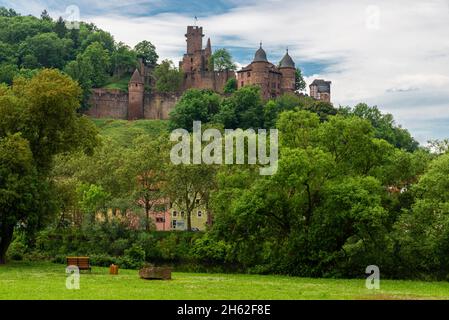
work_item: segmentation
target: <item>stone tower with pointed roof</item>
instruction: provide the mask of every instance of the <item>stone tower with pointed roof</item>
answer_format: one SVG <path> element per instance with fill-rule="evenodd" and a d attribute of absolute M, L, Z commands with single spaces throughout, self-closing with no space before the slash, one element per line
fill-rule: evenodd
<path fill-rule="evenodd" d="M 261 93 L 264 99 L 274 98 L 288 92 L 295 92 L 295 64 L 287 52 L 280 62 L 278 67 L 268 61 L 266 53 L 262 46 L 261 42 L 259 48 L 255 53 L 253 61 L 247 66 L 238 71 L 237 70 L 238 88 L 248 85 L 258 85 L 261 89 Z"/>
<path fill-rule="evenodd" d="M 128 120 L 135 120 L 144 118 L 144 80 L 138 69 L 136 69 L 133 74 L 129 82 L 128 87 L 128 117 L 127 115 Z"/>
<path fill-rule="evenodd" d="M 281 81 L 281 85 L 280 83 L 282 93 L 290 92 L 294 92 L 295 91 L 295 87 L 296 69 L 295 64 L 293 60 L 290 56 L 287 49 L 286 53 L 282 59 L 279 64 L 279 70 L 282 74 Z"/>

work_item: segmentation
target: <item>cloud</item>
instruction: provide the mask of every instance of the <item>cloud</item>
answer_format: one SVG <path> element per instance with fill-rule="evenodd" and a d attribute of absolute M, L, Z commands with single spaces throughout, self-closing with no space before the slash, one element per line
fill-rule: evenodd
<path fill-rule="evenodd" d="M 315 78 L 323 78 L 332 81 L 332 99 L 335 105 L 353 105 L 359 102 L 366 102 L 394 115 L 397 121 L 405 126 L 423 142 L 434 137 L 449 136 L 449 23 L 449 0 L 443 0 L 343 0 L 339 1 L 321 0 L 312 1 L 284 0 L 246 1 L 224 0 L 213 6 L 211 1 L 184 1 L 177 7 L 177 1 L 104 1 L 79 1 L 83 19 L 83 12 L 87 13 L 86 19 L 111 32 L 117 40 L 133 45 L 146 38 L 155 44 L 161 57 L 178 60 L 186 49 L 184 36 L 186 25 L 192 24 L 194 14 L 200 17 L 198 24 L 203 26 L 207 37 L 211 37 L 213 47 L 228 47 L 242 66 L 250 62 L 261 39 L 271 62 L 279 62 L 287 46 L 297 65 L 303 68 L 308 84 Z M 36 3 L 51 3 L 55 5 L 56 1 L 26 1 L 23 9 L 37 7 Z M 151 11 L 150 6 L 155 7 L 160 9 Z"/>

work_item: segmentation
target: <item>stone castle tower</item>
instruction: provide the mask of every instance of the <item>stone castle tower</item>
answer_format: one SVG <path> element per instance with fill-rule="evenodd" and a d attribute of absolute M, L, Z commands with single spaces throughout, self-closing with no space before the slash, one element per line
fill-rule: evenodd
<path fill-rule="evenodd" d="M 219 72 L 210 69 L 210 59 L 212 55 L 212 50 L 210 38 L 208 38 L 206 46 L 203 50 L 203 28 L 196 26 L 188 26 L 187 31 L 185 35 L 187 44 L 187 50 L 183 57 L 182 61 L 179 62 L 179 68 L 184 72 L 184 81 L 183 88 L 184 90 L 192 88 L 205 89 L 211 89 L 222 94 L 224 86 L 228 80 L 235 77 L 235 72 L 230 70 Z"/>
<path fill-rule="evenodd" d="M 133 120 L 140 119 L 144 118 L 144 82 L 143 78 L 140 74 L 140 72 L 136 69 L 133 74 L 128 85 L 128 120 Z"/>
<path fill-rule="evenodd" d="M 282 74 L 281 81 L 280 87 L 281 85 L 281 93 L 289 92 L 293 92 L 295 91 L 295 87 L 296 71 L 295 64 L 293 60 L 290 56 L 287 49 L 286 53 L 282 59 L 279 64 L 279 70 Z"/>
<path fill-rule="evenodd" d="M 180 64 L 181 69 L 183 70 L 185 74 L 196 72 L 200 72 L 209 71 L 209 60 L 212 53 L 211 47 L 210 38 L 208 38 L 207 45 L 205 49 L 202 48 L 202 39 L 204 36 L 202 27 L 188 26 L 187 29 L 187 33 L 185 34 L 187 45 L 187 52 L 184 54 L 182 62 Z"/>

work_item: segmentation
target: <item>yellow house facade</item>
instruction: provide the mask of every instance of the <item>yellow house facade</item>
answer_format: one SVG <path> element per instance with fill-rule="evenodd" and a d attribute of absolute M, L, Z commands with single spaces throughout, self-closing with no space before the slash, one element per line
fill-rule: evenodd
<path fill-rule="evenodd" d="M 208 224 L 208 218 L 207 211 L 204 207 L 200 207 L 193 210 L 191 217 L 191 226 L 193 231 L 205 231 Z M 171 230 L 175 230 L 182 231 L 187 230 L 187 215 L 184 211 L 177 208 L 173 207 L 170 212 L 171 216 Z"/>

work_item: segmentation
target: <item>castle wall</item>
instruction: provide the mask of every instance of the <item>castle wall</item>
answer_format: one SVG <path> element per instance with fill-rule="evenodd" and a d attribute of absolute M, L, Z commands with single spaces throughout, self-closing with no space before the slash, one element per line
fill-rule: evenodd
<path fill-rule="evenodd" d="M 185 76 L 184 86 L 184 90 L 192 88 L 203 89 L 208 89 L 213 90 L 222 94 L 224 86 L 228 80 L 235 77 L 235 73 L 232 71 L 225 71 L 221 72 L 211 71 L 203 71 L 205 72 L 187 73 Z"/>
<path fill-rule="evenodd" d="M 94 118 L 128 119 L 128 111 L 129 107 L 128 100 L 128 93 L 119 90 L 109 89 L 94 89 L 91 96 L 90 101 L 91 108 L 85 113 Z M 139 118 L 152 119 L 168 119 L 170 111 L 172 110 L 180 98 L 180 95 L 160 94 L 145 94 L 143 100 L 143 115 Z"/>
<path fill-rule="evenodd" d="M 164 120 L 169 119 L 169 114 L 181 97 L 179 95 L 163 94 L 145 94 L 144 101 L 144 119 L 162 119 Z"/>
<path fill-rule="evenodd" d="M 90 101 L 91 108 L 86 112 L 86 114 L 95 118 L 104 118 L 123 119 L 127 119 L 128 109 L 128 94 L 120 90 L 112 89 L 93 89 Z"/>

